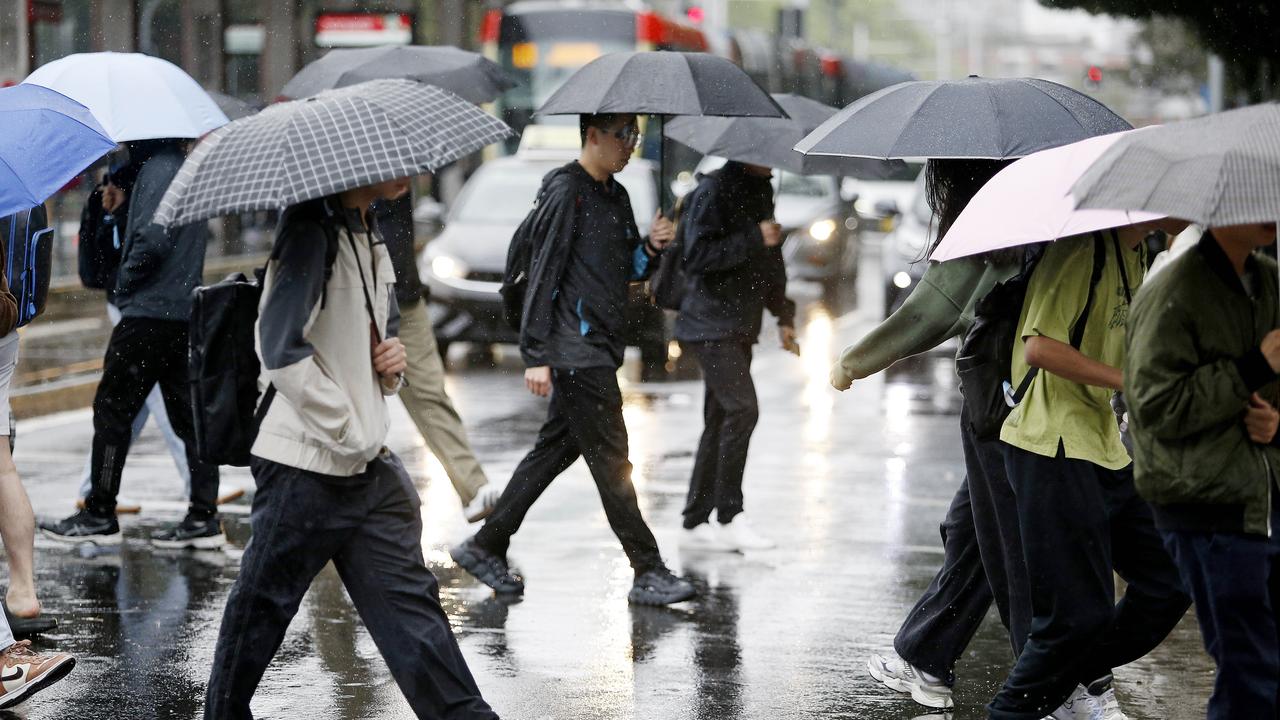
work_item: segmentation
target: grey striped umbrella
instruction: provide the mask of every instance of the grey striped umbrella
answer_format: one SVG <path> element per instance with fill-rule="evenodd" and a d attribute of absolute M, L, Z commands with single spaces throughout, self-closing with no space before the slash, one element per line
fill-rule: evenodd
<path fill-rule="evenodd" d="M 1124 137 L 1103 154 L 1075 184 L 1071 191 L 1079 207 L 1156 212 L 1210 226 L 1280 221 L 1280 105 L 1268 103 L 1147 129 Z"/>
<path fill-rule="evenodd" d="M 512 133 L 509 127 L 461 98 L 433 86 L 399 79 L 373 81 L 325 92 L 308 99 L 274 105 L 253 116 L 235 121 L 208 135 L 189 156 L 162 199 L 155 221 L 163 225 L 178 225 L 226 214 L 283 208 L 296 203 L 379 182 L 431 172 Z"/>

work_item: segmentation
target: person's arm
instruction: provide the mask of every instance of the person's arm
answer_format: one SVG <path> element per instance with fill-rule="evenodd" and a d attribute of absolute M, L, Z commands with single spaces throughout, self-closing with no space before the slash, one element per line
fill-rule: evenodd
<path fill-rule="evenodd" d="M 339 385 L 315 359 L 315 348 L 305 337 L 305 330 L 319 304 L 325 281 L 324 238 L 323 230 L 315 224 L 299 222 L 285 227 L 275 241 L 279 246 L 272 276 L 272 284 L 263 302 L 257 327 L 263 367 L 269 380 L 281 395 L 297 410 L 302 423 L 312 432 L 339 445 L 345 443 L 351 424 L 352 412 Z"/>
<path fill-rule="evenodd" d="M 554 326 L 554 300 L 571 247 L 576 214 L 575 210 L 576 192 L 571 180 L 563 177 L 549 187 L 540 201 L 532 231 L 534 244 L 530 273 L 521 321 L 520 352 L 526 368 L 544 367 L 547 363 L 546 347 Z"/>
<path fill-rule="evenodd" d="M 1124 389 L 1121 370 L 1086 356 L 1069 344 L 1049 337 L 1035 335 L 1026 337 L 1024 349 L 1024 358 L 1028 365 L 1053 374 L 1075 383 L 1106 388 L 1119 391 Z"/>
<path fill-rule="evenodd" d="M 726 231 L 723 215 L 719 210 L 713 190 L 715 186 L 704 183 L 691 192 L 683 220 L 684 228 L 683 232 L 684 268 L 687 274 L 710 274 L 732 270 L 752 260 L 765 250 L 763 233 L 758 225 L 753 224 Z"/>
<path fill-rule="evenodd" d="M 839 390 L 847 389 L 854 380 L 860 380 L 883 370 L 901 359 L 931 350 L 966 329 L 965 310 L 978 300 L 972 296 L 985 287 L 982 281 L 988 267 L 979 259 L 963 259 L 940 263 L 930 263 L 919 283 L 897 310 L 856 343 L 845 348 L 831 372 L 831 384 Z"/>
<path fill-rule="evenodd" d="M 786 296 L 787 279 L 785 264 L 780 247 L 769 248 L 764 260 L 768 267 L 767 275 L 768 281 L 765 300 L 765 307 L 778 321 L 779 326 L 788 327 L 795 327 L 796 303 Z"/>
<path fill-rule="evenodd" d="M 118 289 L 127 293 L 143 286 L 154 272 L 174 250 L 174 236 L 168 230 L 152 221 L 161 200 L 178 168 L 167 158 L 155 158 L 144 166 L 130 194 L 128 215 L 129 221 L 127 238 L 124 243 L 125 252 L 121 260 L 118 277 Z"/>
<path fill-rule="evenodd" d="M 1135 428 L 1166 441 L 1175 441 L 1201 432 L 1215 425 L 1242 417 L 1252 393 L 1276 379 L 1276 368 L 1280 366 L 1280 329 L 1269 332 L 1260 346 L 1236 358 L 1227 358 L 1208 363 L 1200 362 L 1195 346 L 1198 323 L 1214 321 L 1200 314 L 1198 308 L 1185 308 L 1178 302 L 1145 303 L 1140 295 L 1129 320 L 1125 374 L 1126 399 Z"/>

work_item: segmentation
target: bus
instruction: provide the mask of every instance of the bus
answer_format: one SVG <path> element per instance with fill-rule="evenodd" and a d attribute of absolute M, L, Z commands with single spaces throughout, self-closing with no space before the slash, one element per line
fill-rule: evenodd
<path fill-rule="evenodd" d="M 533 121 L 533 114 L 574 72 L 601 55 L 622 51 L 669 50 L 704 53 L 710 46 L 701 30 L 669 18 L 651 9 L 638 9 L 622 2 L 592 1 L 569 2 L 542 0 L 525 0 L 489 10 L 483 21 L 479 37 L 485 56 L 498 63 L 519 84 L 503 94 L 495 104 L 497 115 L 519 133 Z M 518 148 L 519 137 L 509 139 L 505 149 L 509 154 Z M 566 122 L 548 118 L 539 118 L 537 122 Z"/>

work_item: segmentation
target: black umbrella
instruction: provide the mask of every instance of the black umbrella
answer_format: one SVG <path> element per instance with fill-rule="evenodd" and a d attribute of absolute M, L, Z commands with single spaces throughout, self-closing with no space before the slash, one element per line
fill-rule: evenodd
<path fill-rule="evenodd" d="M 241 99 L 218 92 L 208 90 L 208 95 L 230 120 L 235 120 L 255 114 L 260 109 Z"/>
<path fill-rule="evenodd" d="M 408 79 L 440 87 L 474 103 L 490 102 L 515 84 L 497 64 L 479 54 L 450 46 L 385 46 L 359 49 L 334 49 L 321 58 L 307 65 L 287 83 L 281 92 L 286 97 L 297 99 L 309 97 L 325 90 L 377 79 Z"/>
<path fill-rule="evenodd" d="M 792 149 L 796 143 L 836 113 L 836 108 L 794 94 L 774 94 L 773 97 L 790 118 L 735 117 L 678 117 L 666 122 L 664 135 L 706 155 L 715 155 L 731 160 L 776 168 L 797 174 L 883 177 L 886 173 L 877 166 L 901 162 L 818 156 L 805 156 Z"/>
<path fill-rule="evenodd" d="M 707 53 L 659 52 L 619 52 L 601 56 L 577 71 L 538 110 L 539 115 L 621 113 L 658 115 L 659 133 L 665 117 L 671 115 L 730 116 L 786 118 L 786 112 L 740 68 L 726 59 Z M 659 171 L 664 200 L 668 195 L 663 166 Z M 660 165 L 665 154 L 660 150 Z"/>
<path fill-rule="evenodd" d="M 1098 101 L 1063 85 L 1035 78 L 969 78 L 963 80 L 904 82 L 868 95 L 840 111 L 796 145 L 796 150 L 806 155 L 879 158 L 949 158 L 1010 159 L 1099 135 L 1131 129 L 1131 125 Z"/>

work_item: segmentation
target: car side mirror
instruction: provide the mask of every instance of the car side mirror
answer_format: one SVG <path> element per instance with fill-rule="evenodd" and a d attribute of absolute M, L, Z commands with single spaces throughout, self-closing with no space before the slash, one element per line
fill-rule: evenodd
<path fill-rule="evenodd" d="M 902 214 L 895 200 L 891 199 L 883 199 L 876 202 L 873 207 L 876 214 L 882 217 L 896 217 Z"/>

